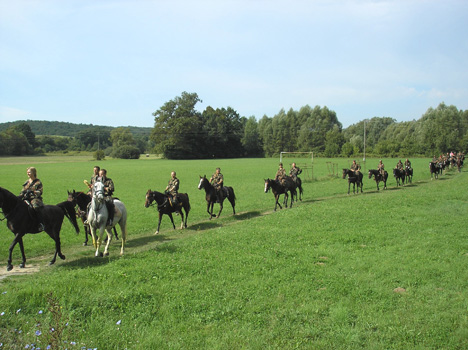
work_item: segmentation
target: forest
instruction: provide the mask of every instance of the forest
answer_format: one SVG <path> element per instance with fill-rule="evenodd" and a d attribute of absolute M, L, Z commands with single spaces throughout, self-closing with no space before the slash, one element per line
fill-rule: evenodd
<path fill-rule="evenodd" d="M 456 106 L 441 103 L 435 108 L 431 107 L 419 118 L 411 121 L 399 122 L 389 117 L 376 117 L 361 120 L 344 129 L 335 112 L 327 107 L 305 105 L 298 110 L 281 110 L 272 117 L 265 115 L 261 118 L 240 116 L 232 107 L 218 108 L 208 107 L 202 112 L 196 111 L 196 104 L 202 101 L 196 93 L 184 93 L 167 102 L 153 113 L 154 128 L 124 127 L 113 127 L 43 121 L 19 121 L 0 124 L 0 156 L 41 154 L 55 152 L 90 151 L 117 158 L 137 158 L 144 153 L 155 153 L 169 159 L 192 159 L 258 157 L 273 157 L 283 151 L 294 152 L 310 152 L 327 157 L 349 157 L 366 155 L 380 157 L 431 156 L 452 151 L 466 152 L 468 148 L 468 111 L 458 110 Z"/>

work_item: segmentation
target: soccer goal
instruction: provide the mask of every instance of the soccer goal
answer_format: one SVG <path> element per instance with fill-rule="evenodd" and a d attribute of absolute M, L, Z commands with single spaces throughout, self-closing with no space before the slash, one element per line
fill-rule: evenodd
<path fill-rule="evenodd" d="M 313 179 L 313 163 L 314 157 L 313 152 L 280 152 L 280 160 L 283 164 L 285 169 L 288 171 L 288 167 L 285 165 L 287 164 L 291 167 L 293 162 L 295 162 L 297 166 L 303 170 L 302 174 L 308 179 L 311 180 Z"/>

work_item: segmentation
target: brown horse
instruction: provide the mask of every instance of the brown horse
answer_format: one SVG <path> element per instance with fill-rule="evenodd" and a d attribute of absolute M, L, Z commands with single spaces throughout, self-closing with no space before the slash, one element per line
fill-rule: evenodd
<path fill-rule="evenodd" d="M 23 236 L 28 233 L 35 234 L 39 233 L 38 226 L 38 221 L 33 209 L 22 198 L 15 195 L 9 191 L 0 187 L 0 206 L 4 216 L 7 220 L 7 227 L 15 236 L 9 248 L 9 254 L 7 266 L 8 271 L 13 270 L 12 259 L 12 253 L 15 246 L 19 244 L 22 256 L 21 268 L 25 268 L 26 258 L 24 250 Z M 55 263 L 57 255 L 64 261 L 65 255 L 62 254 L 61 250 L 60 233 L 64 217 L 66 216 L 75 228 L 76 233 L 80 233 L 77 223 L 73 204 L 67 200 L 56 205 L 44 205 L 42 212 L 45 232 L 55 241 L 55 254 L 49 264 L 51 265 Z"/>
<path fill-rule="evenodd" d="M 294 194 L 297 198 L 297 192 L 295 182 L 290 178 L 286 178 L 283 186 L 278 180 L 268 179 L 264 180 L 265 182 L 264 192 L 267 193 L 271 189 L 274 195 L 275 199 L 275 206 L 274 211 L 276 211 L 278 205 L 282 210 L 282 206 L 279 202 L 279 198 L 281 194 L 284 194 L 284 204 L 287 209 L 288 198 L 289 196 L 288 191 L 291 197 L 290 207 L 292 207 L 294 200 Z"/>
<path fill-rule="evenodd" d="M 182 219 L 181 224 L 181 229 L 186 228 L 187 226 L 187 221 L 190 210 L 191 209 L 188 194 L 184 193 L 179 193 L 177 196 L 179 200 L 178 205 L 174 206 L 171 205 L 170 200 L 167 195 L 159 192 L 155 191 L 148 190 L 146 194 L 145 207 L 147 208 L 152 205 L 154 200 L 157 205 L 159 215 L 158 226 L 155 234 L 159 233 L 160 226 L 164 213 L 170 217 L 174 230 L 175 226 L 173 219 L 172 213 L 179 213 Z M 184 219 L 184 215 L 182 211 L 182 207 L 185 212 L 185 222 Z"/>

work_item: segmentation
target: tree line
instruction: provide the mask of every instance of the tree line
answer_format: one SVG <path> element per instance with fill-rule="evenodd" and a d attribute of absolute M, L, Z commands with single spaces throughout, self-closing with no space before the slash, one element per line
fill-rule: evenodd
<path fill-rule="evenodd" d="M 153 113 L 154 128 L 121 127 L 117 128 L 92 126 L 82 127 L 73 137 L 61 134 L 35 136 L 28 121 L 9 125 L 0 124 L 0 155 L 12 155 L 35 154 L 43 152 L 99 151 L 106 155 L 121 158 L 137 158 L 142 153 L 156 153 L 170 159 L 226 158 L 276 156 L 282 151 L 295 152 L 314 152 L 317 156 L 334 157 L 356 157 L 364 155 L 380 157 L 431 156 L 452 151 L 466 151 L 468 147 L 468 111 L 459 110 L 454 106 L 442 103 L 435 108 L 430 107 L 420 119 L 400 123 L 390 117 L 375 117 L 362 120 L 344 129 L 335 112 L 326 107 L 305 105 L 298 110 L 281 110 L 272 117 L 264 116 L 259 120 L 254 116 L 247 117 L 241 116 L 232 107 L 214 108 L 208 105 L 202 113 L 196 110 L 197 103 L 202 101 L 196 93 L 184 93 L 167 102 Z"/>

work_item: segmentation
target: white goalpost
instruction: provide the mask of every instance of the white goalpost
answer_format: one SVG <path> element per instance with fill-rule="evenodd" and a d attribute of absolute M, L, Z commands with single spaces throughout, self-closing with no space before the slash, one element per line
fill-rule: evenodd
<path fill-rule="evenodd" d="M 302 169 L 308 179 L 313 179 L 313 159 L 314 157 L 313 152 L 280 152 L 280 162 L 283 163 L 283 156 L 289 158 L 290 158 L 291 154 L 292 156 L 296 155 L 301 157 L 304 162 L 305 163 L 299 163 L 301 162 L 295 160 L 294 162 Z"/>

